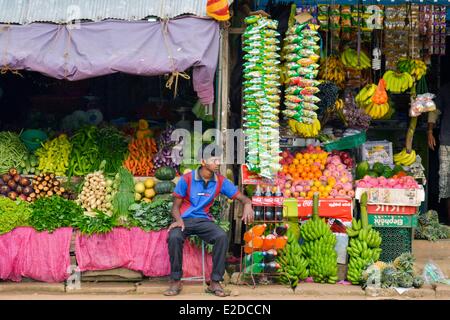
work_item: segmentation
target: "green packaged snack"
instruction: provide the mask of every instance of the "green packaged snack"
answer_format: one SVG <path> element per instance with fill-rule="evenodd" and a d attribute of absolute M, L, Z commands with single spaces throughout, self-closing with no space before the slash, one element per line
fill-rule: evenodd
<path fill-rule="evenodd" d="M 256 122 L 260 121 L 261 116 L 254 114 L 248 114 L 243 117 L 244 122 L 245 121 L 258 123 Z"/>
<path fill-rule="evenodd" d="M 260 110 L 257 108 L 246 108 L 248 109 L 244 109 L 244 111 L 246 114 L 253 115 L 258 115 L 260 114 Z"/>
<path fill-rule="evenodd" d="M 255 128 L 255 129 L 260 127 L 260 124 L 257 122 L 245 122 L 243 125 L 244 128 Z"/>
<path fill-rule="evenodd" d="M 244 19 L 245 24 L 249 25 L 252 24 L 256 23 L 261 17 L 260 15 L 251 15 L 253 16 L 249 16 Z"/>

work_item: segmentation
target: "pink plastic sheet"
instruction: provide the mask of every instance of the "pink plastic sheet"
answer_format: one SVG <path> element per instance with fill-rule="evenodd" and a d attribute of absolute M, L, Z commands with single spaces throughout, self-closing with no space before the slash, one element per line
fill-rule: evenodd
<path fill-rule="evenodd" d="M 170 274 L 170 264 L 168 250 L 167 238 L 168 234 L 167 230 L 163 230 L 156 232 L 146 232 L 138 228 L 133 228 L 129 230 L 122 228 L 115 228 L 109 233 L 101 235 L 84 236 L 77 233 L 75 247 L 77 260 L 80 271 L 105 270 L 117 268 L 126 268 L 137 271 L 141 271 L 145 276 L 155 277 L 160 276 L 166 276 Z M 201 276 L 202 272 L 202 268 L 201 249 L 194 246 L 187 240 L 184 247 L 183 256 L 183 277 Z M 207 253 L 205 267 L 207 280 L 209 279 L 212 268 L 212 256 Z"/>
<path fill-rule="evenodd" d="M 187 17 L 163 22 L 133 21 L 107 21 L 82 23 L 73 27 L 62 25 L 42 23 L 34 23 L 27 25 L 0 25 L 0 52 L 1 56 L 0 67 L 36 71 L 58 79 L 79 80 L 118 72 L 146 76 L 152 76 L 184 71 L 193 66 L 193 87 L 203 104 L 214 103 L 214 82 L 219 50 L 219 25 L 215 20 Z M 178 81 L 186 81 L 180 77 Z"/>
<path fill-rule="evenodd" d="M 70 243 L 72 235 L 72 228 L 61 228 L 56 230 L 52 233 L 44 232 L 38 232 L 29 227 L 20 227 L 6 234 L 0 235 L 0 279 L 4 280 L 21 281 L 22 277 L 32 278 L 32 279 L 45 282 L 60 282 L 64 281 L 69 277 L 70 257 Z"/>

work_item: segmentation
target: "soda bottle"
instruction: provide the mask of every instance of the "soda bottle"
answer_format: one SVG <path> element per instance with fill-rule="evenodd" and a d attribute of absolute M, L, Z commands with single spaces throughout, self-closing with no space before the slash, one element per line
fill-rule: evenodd
<path fill-rule="evenodd" d="M 265 264 L 264 268 L 264 272 L 267 273 L 275 273 L 280 267 L 280 265 L 278 263 L 274 262 L 269 262 L 271 263 Z"/>
<path fill-rule="evenodd" d="M 269 235 L 268 235 L 264 238 L 263 243 L 262 250 L 267 251 L 273 249 L 275 245 L 276 237 L 275 235 L 271 234 Z"/>
<path fill-rule="evenodd" d="M 255 206 L 254 207 L 254 220 L 256 221 L 260 221 L 264 219 L 264 211 L 262 206 L 261 205 L 257 205 Z M 254 200 L 261 201 L 262 199 L 262 193 L 259 185 L 257 185 L 257 188 L 253 196 L 256 199 Z"/>
<path fill-rule="evenodd" d="M 267 225 L 265 224 L 259 224 L 261 225 L 256 225 L 251 228 L 251 229 L 244 233 L 244 241 L 248 243 L 249 242 L 255 237 L 258 237 L 263 235 L 266 229 Z"/>
<path fill-rule="evenodd" d="M 275 261 L 277 255 L 277 251 L 273 249 L 265 252 L 264 253 L 264 263 L 267 263 Z"/>
<path fill-rule="evenodd" d="M 270 221 L 274 220 L 274 209 L 272 199 L 273 201 L 272 193 L 270 188 L 268 185 L 266 192 L 264 196 L 267 204 L 265 207 L 265 213 L 264 220 L 266 221 Z"/>
<path fill-rule="evenodd" d="M 278 221 L 282 221 L 283 219 L 283 205 L 282 200 L 283 202 L 283 197 L 279 185 L 275 193 L 275 201 L 274 206 L 275 204 L 275 220 Z"/>
<path fill-rule="evenodd" d="M 275 234 L 277 236 L 284 236 L 286 234 L 289 227 L 288 223 L 283 225 L 277 226 L 275 229 L 274 235 Z"/>
<path fill-rule="evenodd" d="M 277 237 L 275 243 L 275 249 L 282 249 L 286 246 L 288 238 L 286 237 L 288 236 L 283 236 L 281 237 Z"/>
<path fill-rule="evenodd" d="M 246 273 L 260 273 L 264 271 L 265 265 L 264 263 L 255 263 L 245 268 L 244 271 Z"/>
<path fill-rule="evenodd" d="M 255 263 L 259 263 L 263 262 L 264 258 L 265 258 L 266 252 L 260 251 L 256 251 L 258 252 L 253 252 L 252 254 L 246 255 L 245 260 L 245 265 L 248 266 L 249 266 Z"/>
<path fill-rule="evenodd" d="M 262 248 L 263 244 L 263 237 L 258 236 L 254 236 L 252 240 L 247 243 L 248 247 L 259 250 Z"/>

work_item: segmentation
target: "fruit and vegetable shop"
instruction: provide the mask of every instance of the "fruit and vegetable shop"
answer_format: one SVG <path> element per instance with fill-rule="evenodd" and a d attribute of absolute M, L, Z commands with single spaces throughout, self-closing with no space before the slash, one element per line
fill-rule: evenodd
<path fill-rule="evenodd" d="M 31 0 L 0 3 L 0 281 L 70 282 L 76 273 L 86 282 L 113 275 L 137 282 L 146 278 L 165 277 L 170 273 L 167 239 L 174 189 L 181 176 L 200 167 L 197 148 L 203 144 L 215 145 L 223 155 L 236 153 L 232 161 L 223 161 L 219 171 L 251 199 L 254 214 L 252 223 L 243 224 L 241 204 L 219 195 L 209 210 L 215 222 L 228 233 L 227 275 L 238 274 L 237 283 L 252 284 L 269 281 L 295 289 L 302 282 L 412 288 L 420 288 L 430 276 L 416 272 L 412 244 L 416 239 L 435 241 L 448 238 L 450 180 L 443 179 L 445 154 L 445 121 L 450 111 L 445 99 L 445 85 L 449 80 L 450 57 L 447 42 L 447 7 L 445 1 L 229 1 L 223 8 L 198 0 L 179 1 L 173 6 L 163 6 L 161 1 L 139 0 L 140 5 L 98 0 L 98 7 L 75 1 L 72 7 L 43 0 Z M 189 237 L 183 247 L 183 276 L 211 275 L 213 246 L 196 237 Z M 228 132 L 242 132 L 242 139 L 227 139 Z"/>

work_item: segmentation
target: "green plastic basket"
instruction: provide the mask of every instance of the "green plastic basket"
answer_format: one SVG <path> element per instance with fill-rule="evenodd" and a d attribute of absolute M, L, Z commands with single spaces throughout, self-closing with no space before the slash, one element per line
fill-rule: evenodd
<path fill-rule="evenodd" d="M 324 144 L 324 149 L 329 152 L 329 151 L 336 150 L 341 150 L 352 149 L 358 147 L 366 142 L 366 135 L 365 131 L 355 135 L 344 137 L 336 141 L 331 142 Z"/>
<path fill-rule="evenodd" d="M 393 261 L 397 257 L 403 253 L 412 251 L 412 236 L 413 228 L 403 228 L 381 227 L 374 227 L 375 230 L 379 231 L 382 238 L 382 242 L 381 246 L 382 252 L 380 256 L 380 260 L 387 263 Z"/>
<path fill-rule="evenodd" d="M 30 130 L 26 130 L 22 133 L 20 137 L 23 142 L 28 149 L 28 150 L 32 152 L 34 151 L 42 145 L 40 144 L 48 139 L 48 135 L 44 132 L 40 130 L 28 129 Z"/>

